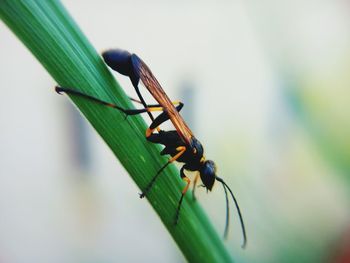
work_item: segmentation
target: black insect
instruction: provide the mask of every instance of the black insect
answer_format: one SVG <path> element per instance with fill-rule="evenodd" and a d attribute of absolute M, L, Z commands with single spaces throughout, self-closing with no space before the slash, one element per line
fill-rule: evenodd
<path fill-rule="evenodd" d="M 205 159 L 202 145 L 194 136 L 179 113 L 184 104 L 178 101 L 172 102 L 168 97 L 157 80 L 148 67 L 136 54 L 131 54 L 126 51 L 116 49 L 104 52 L 102 55 L 107 65 L 118 72 L 129 77 L 136 91 L 141 103 L 144 107 L 143 109 L 125 109 L 117 105 L 103 101 L 99 99 L 83 93 L 75 89 L 64 87 L 55 87 L 58 93 L 64 92 L 70 94 L 80 96 L 109 107 L 115 108 L 129 116 L 143 113 L 147 113 L 152 121 L 152 123 L 146 131 L 146 139 L 151 142 L 161 144 L 166 147 L 161 151 L 160 155 L 170 155 L 171 157 L 159 170 L 140 195 L 141 198 L 145 197 L 162 171 L 171 163 L 175 161 L 184 163 L 180 171 L 180 176 L 186 183 L 178 203 L 175 216 L 175 225 L 178 221 L 181 205 L 184 197 L 190 185 L 190 179 L 186 176 L 184 171 L 197 171 L 194 181 L 193 194 L 199 176 L 206 190 L 211 191 L 215 181 L 219 181 L 222 185 L 225 193 L 226 201 L 226 222 L 224 236 L 227 237 L 229 222 L 229 205 L 227 191 L 228 190 L 236 206 L 241 224 L 243 236 L 243 242 L 242 247 L 246 246 L 246 232 L 241 212 L 235 197 L 232 191 L 222 178 L 216 176 L 216 167 L 213 161 Z M 151 105 L 147 105 L 140 92 L 138 87 L 140 80 L 159 104 Z M 158 128 L 161 124 L 170 119 L 176 130 L 165 131 Z M 162 112 L 155 118 L 151 113 L 155 111 Z"/>

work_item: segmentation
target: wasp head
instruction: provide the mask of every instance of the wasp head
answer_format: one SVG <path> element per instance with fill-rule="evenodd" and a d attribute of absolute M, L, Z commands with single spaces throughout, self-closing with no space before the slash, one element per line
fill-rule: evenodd
<path fill-rule="evenodd" d="M 216 167 L 214 162 L 210 160 L 205 160 L 207 161 L 204 161 L 200 169 L 200 177 L 204 185 L 207 189 L 211 191 L 215 181 L 216 177 Z"/>

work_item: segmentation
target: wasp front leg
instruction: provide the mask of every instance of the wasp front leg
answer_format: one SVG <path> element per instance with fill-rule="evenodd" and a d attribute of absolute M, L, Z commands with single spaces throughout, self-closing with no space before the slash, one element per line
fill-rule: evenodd
<path fill-rule="evenodd" d="M 176 225 L 178 222 L 180 211 L 180 210 L 182 203 L 183 199 L 185 195 L 188 190 L 190 183 L 191 182 L 189 178 L 185 175 L 184 170 L 184 166 L 183 166 L 180 171 L 180 175 L 182 179 L 182 180 L 186 182 L 186 185 L 182 191 L 182 193 L 179 201 L 178 204 L 176 211 L 174 224 Z"/>

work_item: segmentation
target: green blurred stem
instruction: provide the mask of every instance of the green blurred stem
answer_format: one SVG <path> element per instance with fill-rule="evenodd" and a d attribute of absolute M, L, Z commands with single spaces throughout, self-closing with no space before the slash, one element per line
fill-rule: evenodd
<path fill-rule="evenodd" d="M 77 88 L 81 91 L 107 101 L 113 102 L 126 108 L 131 108 L 132 106 L 128 98 L 116 82 L 97 53 L 61 4 L 57 1 L 8 1 L 0 0 L 0 17 L 5 23 L 28 48 L 60 86 Z M 232 262 L 232 259 L 224 246 L 222 238 L 218 236 L 211 224 L 197 202 L 193 202 L 190 195 L 185 196 L 178 226 L 173 224 L 175 210 L 179 199 L 183 185 L 179 177 L 178 170 L 173 166 L 169 166 L 157 181 L 147 198 L 165 226 L 187 259 L 192 262 Z M 166 160 L 159 155 L 159 147 L 152 145 L 145 140 L 144 135 L 146 125 L 140 116 L 130 117 L 126 120 L 118 111 L 72 96 L 72 100 L 86 118 L 100 135 L 123 165 L 138 186 L 143 189 Z M 27 69 L 21 67 L 21 58 L 14 55 L 13 59 L 18 62 L 19 71 Z M 51 86 L 49 92 L 54 92 Z M 150 251 L 150 253 L 157 253 L 157 251 Z M 150 236 L 150 241 L 154 238 Z"/>

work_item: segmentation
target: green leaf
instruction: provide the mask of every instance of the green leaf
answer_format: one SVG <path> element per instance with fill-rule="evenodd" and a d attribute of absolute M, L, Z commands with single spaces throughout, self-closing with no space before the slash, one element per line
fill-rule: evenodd
<path fill-rule="evenodd" d="M 60 86 L 76 88 L 85 93 L 110 102 L 115 103 L 125 108 L 133 108 L 128 98 L 116 82 L 99 55 L 90 44 L 59 1 L 8 1 L 0 0 L 0 17 L 42 64 Z M 197 202 L 193 201 L 190 195 L 185 196 L 178 226 L 173 225 L 175 211 L 184 185 L 179 177 L 179 172 L 172 164 L 161 175 L 147 197 L 151 204 L 187 259 L 192 262 L 232 262 L 232 259 L 224 246 L 222 238 L 218 236 L 210 222 Z M 104 140 L 122 164 L 139 187 L 143 189 L 166 160 L 158 155 L 161 148 L 146 141 L 144 135 L 147 127 L 144 121 L 140 116 L 130 117 L 126 120 L 122 114 L 116 110 L 102 106 L 82 98 L 71 96 L 73 102 Z M 53 92 L 53 87 L 49 87 L 48 92 Z"/>

